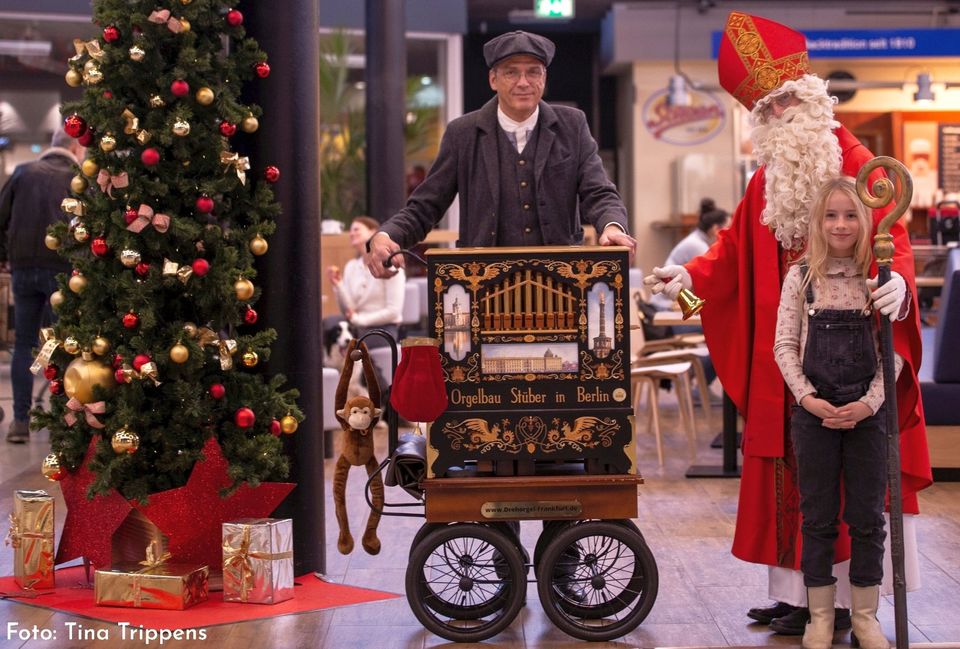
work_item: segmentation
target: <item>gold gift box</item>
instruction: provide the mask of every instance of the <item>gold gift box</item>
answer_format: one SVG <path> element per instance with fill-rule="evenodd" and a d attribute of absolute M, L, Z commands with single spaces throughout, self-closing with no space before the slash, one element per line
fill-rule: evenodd
<path fill-rule="evenodd" d="M 268 604 L 274 604 L 293 598 L 293 557 L 292 519 L 251 518 L 222 523 L 223 554 L 223 601 Z"/>
<path fill-rule="evenodd" d="M 94 585 L 95 604 L 103 606 L 177 610 L 183 610 L 208 599 L 208 567 L 194 564 L 160 563 L 162 564 L 145 567 L 135 564 L 109 570 L 96 570 Z"/>
<path fill-rule="evenodd" d="M 14 496 L 14 510 L 10 517 L 11 526 L 6 540 L 14 549 L 14 573 L 16 583 L 25 589 L 51 589 L 55 587 L 54 564 L 54 500 L 45 490 L 16 490 Z"/>

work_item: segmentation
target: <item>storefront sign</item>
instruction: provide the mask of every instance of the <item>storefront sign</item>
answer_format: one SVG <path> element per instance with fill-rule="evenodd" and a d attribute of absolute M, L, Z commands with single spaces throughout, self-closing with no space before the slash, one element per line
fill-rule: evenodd
<path fill-rule="evenodd" d="M 682 146 L 698 145 L 711 139 L 721 132 L 725 123 L 725 110 L 721 102 L 711 93 L 688 89 L 689 105 L 669 105 L 667 88 L 652 94 L 644 104 L 642 112 L 643 123 L 647 130 L 657 139 L 667 143 Z"/>
<path fill-rule="evenodd" d="M 803 30 L 807 40 L 807 47 L 811 58 L 848 58 L 960 56 L 960 28 L 917 28 L 894 30 Z M 715 30 L 712 34 L 712 58 L 717 59 L 722 32 Z"/>

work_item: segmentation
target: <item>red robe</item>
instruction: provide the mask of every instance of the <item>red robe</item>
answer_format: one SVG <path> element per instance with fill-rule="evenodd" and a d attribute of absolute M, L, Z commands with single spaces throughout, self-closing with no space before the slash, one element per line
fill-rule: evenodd
<path fill-rule="evenodd" d="M 784 268 L 784 252 L 770 229 L 759 221 L 765 204 L 763 167 L 752 178 L 728 229 L 724 230 L 708 252 L 687 264 L 696 294 L 707 301 L 701 313 L 706 342 L 723 387 L 745 419 L 742 449 L 744 456 L 735 534 L 732 553 L 744 561 L 798 569 L 800 557 L 800 521 L 793 454 L 789 439 L 789 403 L 791 399 L 772 353 Z M 905 227 L 899 221 L 892 228 L 896 253 L 891 268 L 903 277 L 912 296 L 910 316 L 893 325 L 895 351 L 906 361 L 897 382 L 903 501 L 904 512 L 918 513 L 916 492 L 930 485 L 932 481 L 917 374 L 921 351 L 913 255 Z M 844 127 L 835 130 L 843 154 L 843 174 L 853 176 L 874 156 Z M 849 538 L 842 524 L 834 561 L 849 559 Z M 874 210 L 874 229 L 887 210 Z M 879 169 L 872 178 L 883 175 Z M 873 264 L 871 277 L 877 273 Z"/>

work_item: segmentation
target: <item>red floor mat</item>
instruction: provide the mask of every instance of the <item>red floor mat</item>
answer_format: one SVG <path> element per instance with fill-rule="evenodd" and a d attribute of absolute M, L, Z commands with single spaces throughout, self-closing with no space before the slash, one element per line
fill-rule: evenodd
<path fill-rule="evenodd" d="M 15 593 L 24 592 L 15 583 L 13 577 L 0 577 L 0 593 L 16 602 L 114 623 L 128 622 L 132 628 L 167 629 L 181 629 L 212 626 L 371 602 L 398 597 L 396 594 L 325 582 L 311 574 L 295 579 L 294 599 L 274 605 L 245 604 L 222 601 L 222 592 L 211 592 L 209 600 L 183 611 L 175 611 L 95 606 L 92 586 L 84 587 L 85 579 L 82 565 L 56 570 L 57 588 L 32 598 L 18 598 Z"/>

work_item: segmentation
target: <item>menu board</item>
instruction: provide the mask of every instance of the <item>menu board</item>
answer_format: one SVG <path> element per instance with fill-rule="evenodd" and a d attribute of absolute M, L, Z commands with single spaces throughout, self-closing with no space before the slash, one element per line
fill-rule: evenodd
<path fill-rule="evenodd" d="M 939 152 L 939 163 L 938 168 L 941 188 L 945 194 L 954 193 L 960 193 L 960 124 L 940 124 L 938 128 Z"/>

